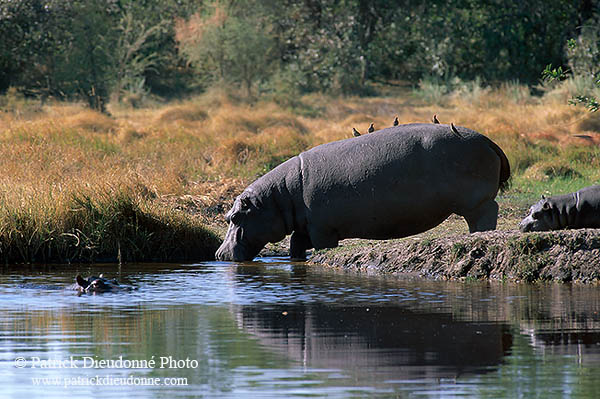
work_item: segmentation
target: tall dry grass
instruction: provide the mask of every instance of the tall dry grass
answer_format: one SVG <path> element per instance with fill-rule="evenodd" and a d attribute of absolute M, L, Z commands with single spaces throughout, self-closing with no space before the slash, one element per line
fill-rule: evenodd
<path fill-rule="evenodd" d="M 307 95 L 293 102 L 302 109 L 267 101 L 249 104 L 237 97 L 213 90 L 195 99 L 146 108 L 111 108 L 112 117 L 93 112 L 79 104 L 34 104 L 30 113 L 25 103 L 0 113 L 0 255 L 4 261 L 91 260 L 115 256 L 118 248 L 131 259 L 167 259 L 178 250 L 165 248 L 171 245 L 208 248 L 204 253 L 210 253 L 216 244 L 215 235 L 199 233 L 206 223 L 219 230 L 223 228 L 222 214 L 245 185 L 286 159 L 318 144 L 351 137 L 353 126 L 365 134 L 370 122 L 378 129 L 390 126 L 396 114 L 401 123 L 428 122 L 435 113 L 442 123 L 452 123 L 472 128 L 489 136 L 503 148 L 510 160 L 514 175 L 513 193 L 534 194 L 548 186 L 555 191 L 600 180 L 600 115 L 567 104 L 567 96 L 556 92 L 541 98 L 531 96 L 529 89 L 515 83 L 492 89 L 467 85 L 441 95 L 433 106 L 407 89 L 390 89 L 385 97 L 357 97 L 335 98 L 322 95 Z M 152 244 L 160 230 L 162 245 Z M 127 235 L 137 235 L 135 242 L 127 243 Z M 119 214 L 121 218 L 111 219 L 111 214 Z M 85 228 L 95 225 L 95 233 Z M 145 233 L 138 234 L 143 223 Z"/>

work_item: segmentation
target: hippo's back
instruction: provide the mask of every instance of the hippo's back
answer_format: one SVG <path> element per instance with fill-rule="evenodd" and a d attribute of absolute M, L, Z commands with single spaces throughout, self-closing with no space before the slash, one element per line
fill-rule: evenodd
<path fill-rule="evenodd" d="M 302 183 L 303 201 L 308 210 L 311 222 L 333 227 L 339 237 L 385 238 L 405 236 L 426 230 L 440 223 L 451 213 L 461 214 L 496 196 L 501 182 L 501 158 L 490 139 L 474 131 L 459 126 L 457 135 L 449 125 L 435 124 L 410 124 L 384 129 L 370 134 L 318 146 L 299 155 Z"/>

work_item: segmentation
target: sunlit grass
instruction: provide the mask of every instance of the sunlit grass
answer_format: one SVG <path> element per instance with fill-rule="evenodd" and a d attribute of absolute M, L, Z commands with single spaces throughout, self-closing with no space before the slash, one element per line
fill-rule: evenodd
<path fill-rule="evenodd" d="M 109 107 L 112 117 L 100 114 L 78 104 L 32 102 L 24 99 L 0 101 L 10 105 L 0 115 L 0 183 L 2 260 L 10 262 L 95 260 L 114 257 L 118 248 L 125 259 L 165 259 L 185 254 L 168 245 L 214 248 L 215 240 L 207 237 L 205 246 L 195 234 L 206 224 L 223 229 L 222 214 L 245 185 L 293 155 L 322 143 L 351 137 L 353 126 L 365 134 L 370 123 L 377 129 L 391 126 L 396 114 L 401 123 L 430 122 L 434 113 L 442 123 L 453 123 L 471 128 L 489 136 L 503 148 L 511 163 L 513 182 L 508 195 L 535 199 L 541 194 L 558 194 L 600 181 L 600 116 L 567 104 L 565 94 L 557 89 L 542 97 L 534 97 L 528 88 L 513 82 L 492 90 L 477 83 L 464 84 L 458 82 L 452 91 L 425 87 L 436 92 L 435 105 L 424 102 L 425 97 L 407 89 L 391 88 L 381 97 L 332 97 L 316 94 L 300 97 L 291 102 L 262 101 L 249 103 L 239 96 L 213 89 L 204 95 L 184 101 L 144 108 Z M 149 230 L 142 232 L 133 228 L 141 220 L 160 220 Z M 103 214 L 102 219 L 112 226 L 122 224 L 123 228 L 101 229 L 91 214 Z M 136 244 L 126 246 L 127 236 L 136 236 Z M 77 210 L 86 209 L 88 216 L 76 218 Z M 169 245 L 163 238 L 170 234 L 175 241 Z M 183 244 L 180 233 L 193 238 Z M 95 233 L 85 229 L 91 225 L 98 227 Z M 136 215 L 133 221 L 122 215 Z M 123 216 L 113 220 L 111 214 Z"/>

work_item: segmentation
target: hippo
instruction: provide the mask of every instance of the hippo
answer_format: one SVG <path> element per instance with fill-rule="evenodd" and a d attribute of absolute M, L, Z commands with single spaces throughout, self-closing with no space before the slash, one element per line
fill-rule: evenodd
<path fill-rule="evenodd" d="M 583 188 L 575 192 L 563 195 L 559 195 L 546 198 L 544 197 L 530 208 L 528 216 L 521 221 L 518 228 L 523 232 L 556 230 L 563 229 L 590 228 L 600 228 L 600 186 L 596 185 Z"/>
<path fill-rule="evenodd" d="M 499 190 L 505 187 L 510 176 L 510 167 L 507 157 L 498 145 L 484 135 L 463 127 L 457 127 L 458 136 L 448 124 L 409 124 L 381 129 L 375 133 L 323 144 L 301 153 L 284 162 L 252 183 L 236 198 L 232 207 L 225 217 L 229 224 L 225 238 L 215 255 L 218 260 L 251 261 L 268 242 L 278 242 L 290 233 L 290 255 L 292 259 L 305 260 L 307 249 L 335 248 L 339 241 L 346 238 L 385 239 L 398 238 L 420 233 L 438 225 L 454 212 L 466 219 L 470 232 L 492 230 L 496 228 L 498 208 L 495 198 Z"/>
<path fill-rule="evenodd" d="M 90 276 L 88 279 L 84 279 L 81 275 L 76 275 L 76 283 L 72 287 L 76 290 L 81 294 L 85 293 L 92 294 L 100 293 L 111 292 L 122 290 L 126 290 L 129 288 L 127 287 L 120 286 L 116 280 L 111 280 L 104 278 L 103 273 L 98 277 L 94 276 Z"/>

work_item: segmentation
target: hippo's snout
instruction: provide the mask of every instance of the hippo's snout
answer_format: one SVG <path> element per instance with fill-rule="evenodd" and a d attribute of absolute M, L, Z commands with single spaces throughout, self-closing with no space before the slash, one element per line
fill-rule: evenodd
<path fill-rule="evenodd" d="M 252 260 L 258 253 L 261 249 L 255 250 L 251 247 L 250 243 L 242 239 L 243 235 L 243 228 L 232 223 L 231 223 L 223 242 L 216 252 L 214 257 L 218 260 L 223 261 L 245 261 Z"/>
<path fill-rule="evenodd" d="M 215 254 L 215 259 L 222 261 L 233 261 L 242 260 L 235 254 L 240 251 L 235 249 L 238 246 L 237 239 L 239 227 L 235 226 L 231 224 L 228 230 L 223 242 L 217 250 Z"/>
<path fill-rule="evenodd" d="M 215 253 L 215 259 L 222 261 L 241 261 L 252 260 L 254 256 L 246 256 L 241 249 L 239 244 L 236 244 L 226 241 L 225 240 Z"/>
<path fill-rule="evenodd" d="M 535 225 L 539 223 L 530 215 L 525 218 L 519 223 L 519 230 L 522 232 L 529 232 L 538 230 L 540 229 L 537 229 Z"/>
<path fill-rule="evenodd" d="M 249 250 L 238 242 L 233 242 L 225 240 L 215 253 L 215 259 L 222 261 L 232 261 L 236 262 L 249 261 L 253 260 L 259 251 L 251 251 Z"/>
<path fill-rule="evenodd" d="M 523 223 L 523 220 L 519 225 L 519 230 L 522 232 L 527 232 L 531 231 L 531 226 L 528 224 Z"/>
<path fill-rule="evenodd" d="M 234 261 L 233 256 L 233 252 L 227 243 L 228 242 L 223 242 L 221 246 L 218 249 L 215 254 L 215 258 L 218 260 L 223 261 Z"/>

